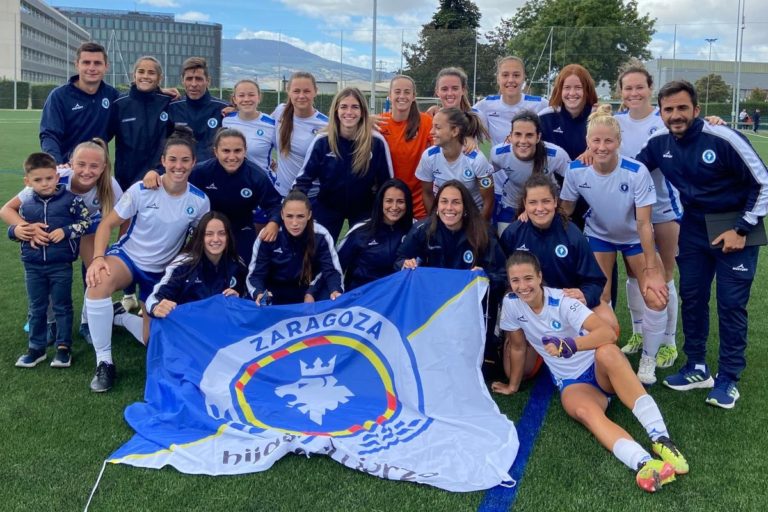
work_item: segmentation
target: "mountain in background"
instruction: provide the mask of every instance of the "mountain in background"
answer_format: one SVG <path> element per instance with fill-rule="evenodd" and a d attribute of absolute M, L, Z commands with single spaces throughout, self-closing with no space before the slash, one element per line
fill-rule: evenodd
<path fill-rule="evenodd" d="M 284 42 L 262 39 L 222 39 L 222 83 L 225 87 L 234 85 L 237 80 L 244 78 L 255 78 L 261 83 L 272 88 L 284 77 L 289 78 L 294 71 L 307 71 L 312 73 L 318 81 L 339 81 L 342 65 L 338 62 L 328 60 Z M 370 81 L 371 75 L 370 69 L 343 64 L 343 79 Z M 389 80 L 394 74 L 381 72 L 378 80 Z"/>

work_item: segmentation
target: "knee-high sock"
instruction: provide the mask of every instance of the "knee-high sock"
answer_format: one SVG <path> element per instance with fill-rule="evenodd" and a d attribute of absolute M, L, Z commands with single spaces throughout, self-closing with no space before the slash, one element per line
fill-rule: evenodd
<path fill-rule="evenodd" d="M 646 307 L 640 290 L 638 281 L 638 279 L 629 277 L 626 282 L 626 289 L 628 306 L 632 322 L 632 326 L 633 334 L 638 333 L 642 334 L 643 310 Z"/>
<path fill-rule="evenodd" d="M 636 401 L 632 410 L 633 413 L 645 429 L 652 441 L 656 441 L 661 436 L 669 437 L 668 431 L 659 409 L 653 398 L 650 395 L 646 394 L 639 397 Z"/>
<path fill-rule="evenodd" d="M 643 352 L 644 354 L 655 358 L 659 348 L 664 340 L 664 332 L 667 321 L 667 310 L 657 311 L 653 310 L 646 306 L 644 309 L 643 320 Z"/>
<path fill-rule="evenodd" d="M 143 319 L 136 315 L 128 313 L 120 314 L 114 317 L 114 324 L 120 326 L 125 327 L 137 340 L 143 344 L 145 344 L 145 340 L 143 338 Z"/>
<path fill-rule="evenodd" d="M 637 471 L 640 464 L 651 459 L 651 455 L 635 441 L 631 439 L 622 438 L 617 440 L 612 449 L 613 454 L 622 462 L 633 471 Z"/>
<path fill-rule="evenodd" d="M 675 340 L 678 318 L 678 307 L 679 299 L 674 280 L 674 279 L 667 283 L 669 294 L 667 308 L 667 321 L 664 339 L 664 344 L 673 346 L 677 345 Z"/>
<path fill-rule="evenodd" d="M 86 324 L 88 323 L 87 314 L 87 308 L 86 303 L 88 299 L 84 297 L 84 299 L 81 314 L 81 324 Z"/>
<path fill-rule="evenodd" d="M 106 362 L 112 365 L 111 340 L 113 317 L 113 308 L 111 298 L 97 299 L 90 299 L 86 298 L 85 301 L 87 309 L 87 317 L 94 348 L 96 352 L 97 365 L 102 362 Z"/>

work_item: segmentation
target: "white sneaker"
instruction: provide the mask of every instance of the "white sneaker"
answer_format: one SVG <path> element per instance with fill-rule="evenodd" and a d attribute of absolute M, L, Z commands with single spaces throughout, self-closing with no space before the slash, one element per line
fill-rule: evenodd
<path fill-rule="evenodd" d="M 139 303 L 137 298 L 135 294 L 125 294 L 120 302 L 127 313 L 139 308 Z"/>
<path fill-rule="evenodd" d="M 642 354 L 639 361 L 637 376 L 640 382 L 645 385 L 650 385 L 655 384 L 657 380 L 655 375 L 656 363 L 656 358 Z"/>

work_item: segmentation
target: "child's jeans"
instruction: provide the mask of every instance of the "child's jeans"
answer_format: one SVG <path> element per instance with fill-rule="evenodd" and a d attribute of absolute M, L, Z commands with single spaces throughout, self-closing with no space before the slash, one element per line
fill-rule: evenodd
<path fill-rule="evenodd" d="M 47 313 L 49 298 L 52 306 L 57 326 L 57 332 L 55 346 L 64 345 L 71 348 L 72 340 L 71 334 L 73 321 L 72 286 L 73 273 L 72 268 L 72 263 L 59 263 L 41 264 L 24 262 L 26 285 L 29 303 L 29 348 L 40 350 L 45 350 L 47 345 Z"/>

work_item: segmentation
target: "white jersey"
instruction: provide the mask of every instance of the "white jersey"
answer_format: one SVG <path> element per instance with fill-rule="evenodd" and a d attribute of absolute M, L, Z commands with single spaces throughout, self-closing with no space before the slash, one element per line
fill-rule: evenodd
<path fill-rule="evenodd" d="M 282 154 L 279 139 L 279 129 L 283 112 L 286 104 L 280 104 L 270 116 L 276 120 L 275 145 L 278 150 L 278 164 L 276 176 L 275 187 L 284 198 L 287 194 L 303 166 L 306 156 L 317 133 L 328 125 L 328 117 L 317 111 L 311 116 L 307 118 L 302 118 L 294 115 L 290 152 L 288 156 Z"/>
<path fill-rule="evenodd" d="M 527 161 L 522 161 L 515 155 L 511 144 L 498 144 L 491 149 L 491 162 L 495 171 L 494 178 L 501 184 L 502 204 L 505 208 L 517 209 L 520 196 L 524 183 L 531 175 L 533 171 L 533 160 Z M 571 161 L 567 153 L 561 147 L 544 141 L 547 154 L 547 162 L 543 173 L 550 176 L 554 181 L 554 173 L 564 177 Z"/>
<path fill-rule="evenodd" d="M 481 183 L 484 188 L 489 188 L 492 184 L 493 168 L 482 152 L 476 150 L 468 155 L 462 152 L 455 161 L 449 162 L 445 159 L 441 146 L 432 146 L 424 151 L 415 172 L 416 177 L 425 182 L 432 182 L 435 195 L 442 184 L 453 179 L 461 181 L 468 189 L 479 209 L 483 209 L 483 201 L 480 191 Z"/>
<path fill-rule="evenodd" d="M 127 231 L 115 245 L 123 250 L 139 268 L 145 271 L 157 273 L 164 271 L 166 266 L 178 253 L 186 239 L 190 228 L 197 226 L 201 217 L 210 210 L 209 200 L 203 192 L 191 184 L 187 184 L 187 192 L 177 196 L 169 195 L 162 186 L 154 190 L 145 188 L 140 182 L 131 186 L 123 195 L 115 207 L 116 212 L 122 219 L 130 219 L 130 225 Z"/>
<path fill-rule="evenodd" d="M 538 96 L 523 95 L 520 101 L 513 105 L 506 104 L 501 95 L 490 95 L 479 101 L 472 107 L 479 115 L 484 125 L 488 130 L 491 137 L 491 142 L 495 145 L 503 143 L 511 130 L 511 121 L 514 116 L 525 110 L 537 113 L 548 106 L 548 101 Z"/>
<path fill-rule="evenodd" d="M 96 185 L 84 194 L 77 194 L 83 201 L 89 212 L 89 216 L 92 225 L 101 221 L 102 216 L 101 211 L 101 204 L 98 198 Z M 57 173 L 59 177 L 58 183 L 64 185 L 66 189 L 71 192 L 72 180 L 74 172 L 71 168 L 63 167 L 57 167 Z M 111 177 L 113 196 L 113 205 L 118 202 L 123 193 L 122 189 L 114 177 Z M 17 196 L 19 200 L 23 202 L 32 196 L 32 187 L 25 187 Z"/>
<path fill-rule="evenodd" d="M 578 300 L 563 296 L 563 290 L 544 287 L 544 307 L 538 315 L 522 300 L 512 293 L 508 293 L 503 300 L 500 328 L 506 331 L 522 330 L 528 342 L 543 359 L 558 384 L 565 379 L 576 379 L 594 364 L 594 350 L 578 351 L 568 359 L 552 356 L 547 353 L 541 340 L 544 336 L 568 337 L 575 338 L 585 334 L 582 328 L 585 321 L 593 312 Z"/>
<path fill-rule="evenodd" d="M 620 157 L 617 167 L 607 175 L 598 174 L 592 166 L 586 166 L 578 160 L 572 162 L 566 174 L 561 193 L 561 199 L 575 202 L 580 195 L 586 200 L 590 207 L 585 216 L 585 234 L 613 244 L 636 244 L 640 242 L 635 215 L 635 207 L 652 206 L 657 201 L 653 183 L 648 171 L 644 165 L 632 158 Z"/>
<path fill-rule="evenodd" d="M 638 120 L 631 117 L 627 111 L 618 113 L 614 116 L 621 127 L 621 141 L 620 153 L 631 158 L 637 157 L 651 135 L 660 130 L 666 130 L 657 107 L 653 112 L 643 119 Z M 652 209 L 652 223 L 657 223 L 673 221 L 682 217 L 683 210 L 677 189 L 666 179 L 660 171 L 650 172 L 656 189 L 657 200 Z"/>
<path fill-rule="evenodd" d="M 244 120 L 235 112 L 225 117 L 222 121 L 222 126 L 240 131 L 246 138 L 247 158 L 265 171 L 273 184 L 276 178 L 271 170 L 272 155 L 272 151 L 275 146 L 276 136 L 276 123 L 273 118 L 265 114 L 261 113 L 258 118 L 251 120 Z"/>

